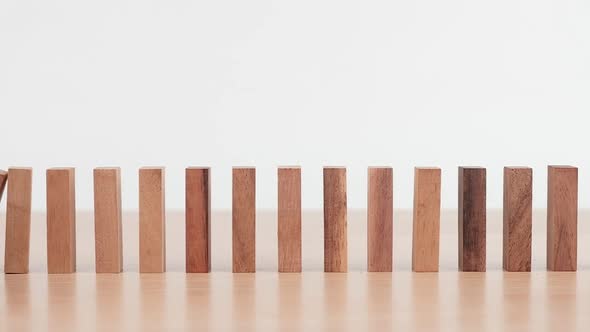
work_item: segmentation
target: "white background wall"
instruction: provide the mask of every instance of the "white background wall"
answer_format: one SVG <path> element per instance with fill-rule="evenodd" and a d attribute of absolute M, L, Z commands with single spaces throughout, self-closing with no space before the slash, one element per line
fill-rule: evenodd
<path fill-rule="evenodd" d="M 488 166 L 488 207 L 501 207 L 502 166 L 513 164 L 534 166 L 534 203 L 537 208 L 546 206 L 546 164 L 573 164 L 580 167 L 580 206 L 590 208 L 590 2 L 583 0 L 507 0 L 491 1 L 427 0 L 285 1 L 257 0 L 245 1 L 133 0 L 2 0 L 0 4 L 0 169 L 13 165 L 34 167 L 34 209 L 45 209 L 45 168 L 55 166 L 77 166 L 77 197 L 79 208 L 92 208 L 92 167 L 117 164 L 123 168 L 123 198 L 125 209 L 137 208 L 137 168 L 143 165 L 167 165 L 167 205 L 172 208 L 184 207 L 184 167 L 190 165 L 212 165 L 213 208 L 231 208 L 231 165 L 257 165 L 258 207 L 276 207 L 276 165 L 297 164 L 303 166 L 303 208 L 322 207 L 322 165 L 348 165 L 349 207 L 362 208 L 366 203 L 366 165 L 393 165 L 396 207 L 411 207 L 414 165 L 437 165 L 443 168 L 443 207 L 454 208 L 457 202 L 457 166 L 465 164 Z"/>

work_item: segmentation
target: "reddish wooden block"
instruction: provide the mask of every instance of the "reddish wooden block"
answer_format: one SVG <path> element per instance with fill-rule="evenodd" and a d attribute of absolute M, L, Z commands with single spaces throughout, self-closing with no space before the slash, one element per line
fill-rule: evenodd
<path fill-rule="evenodd" d="M 30 232 L 31 210 L 32 178 L 32 168 L 9 168 L 8 173 L 7 204 L 6 215 L 6 225 L 5 256 L 4 267 L 5 273 L 28 273 L 29 267 Z"/>
<path fill-rule="evenodd" d="M 95 228 L 95 264 L 97 273 L 121 273 L 123 266 L 122 233 L 121 183 L 119 166 L 111 168 L 95 168 L 93 173 L 94 177 L 94 206 Z"/>
<path fill-rule="evenodd" d="M 139 212 L 140 216 L 139 225 L 139 239 L 140 273 L 158 273 L 165 272 L 166 268 L 165 219 L 165 171 L 163 167 L 144 167 L 139 170 Z"/>
<path fill-rule="evenodd" d="M 485 272 L 486 268 L 486 169 L 479 167 L 459 167 L 459 269 L 462 271 Z"/>
<path fill-rule="evenodd" d="M 255 261 L 255 219 L 256 215 L 255 210 L 255 168 L 243 167 L 233 167 L 232 207 L 232 255 L 233 265 L 232 269 L 234 273 L 248 273 L 255 272 L 256 268 Z"/>
<path fill-rule="evenodd" d="M 414 188 L 413 229 L 412 254 L 412 270 L 416 272 L 437 272 L 439 269 L 439 242 L 440 232 L 441 172 L 440 168 L 420 167 L 415 167 Z"/>
<path fill-rule="evenodd" d="M 578 207 L 578 168 L 570 166 L 548 166 L 548 191 L 547 214 L 547 269 L 553 271 L 577 271 L 577 229 Z"/>
<path fill-rule="evenodd" d="M 4 171 L 5 170 L 0 170 L 0 202 L 1 202 L 4 191 L 8 176 L 8 172 Z"/>
<path fill-rule="evenodd" d="M 51 168 L 46 171 L 47 231 L 47 257 L 48 273 L 55 274 L 72 273 L 76 271 L 76 229 L 75 224 L 76 220 L 75 215 L 75 172 L 74 168 Z"/>
<path fill-rule="evenodd" d="M 503 267 L 505 271 L 524 272 L 531 271 L 531 252 L 532 230 L 532 169 L 528 167 L 504 167 L 503 215 Z"/>
<path fill-rule="evenodd" d="M 301 272 L 302 268 L 301 254 L 302 250 L 301 245 L 301 171 L 300 167 L 280 167 L 278 170 L 278 268 L 279 272 Z"/>
<path fill-rule="evenodd" d="M 208 273 L 211 269 L 211 239 L 210 216 L 211 205 L 210 192 L 210 169 L 207 167 L 190 167 L 185 170 L 186 201 L 185 199 L 186 243 L 186 273 Z"/>
<path fill-rule="evenodd" d="M 393 171 L 391 167 L 368 167 L 368 177 L 367 242 L 367 268 L 368 272 L 391 272 L 393 263 Z"/>
<path fill-rule="evenodd" d="M 347 272 L 347 206 L 346 183 L 346 168 L 342 167 L 326 167 L 323 169 L 324 185 L 324 268 L 325 272 Z"/>

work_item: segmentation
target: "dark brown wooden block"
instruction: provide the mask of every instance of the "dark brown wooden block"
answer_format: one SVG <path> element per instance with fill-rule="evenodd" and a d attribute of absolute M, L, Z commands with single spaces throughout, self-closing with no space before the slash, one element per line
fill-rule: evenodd
<path fill-rule="evenodd" d="M 547 269 L 553 271 L 577 271 L 577 228 L 578 206 L 578 168 L 570 166 L 548 166 L 548 173 L 547 229 Z"/>
<path fill-rule="evenodd" d="M 116 167 L 108 168 L 103 167 L 94 169 L 94 200 L 95 234 L 95 264 L 97 273 L 118 273 L 122 271 L 123 265 L 122 234 L 122 218 L 121 193 L 120 168 Z"/>
<path fill-rule="evenodd" d="M 139 170 L 139 212 L 140 216 L 139 225 L 139 247 L 140 273 L 161 273 L 166 271 L 165 216 L 165 171 L 163 167 L 144 167 Z"/>
<path fill-rule="evenodd" d="M 347 272 L 347 204 L 346 181 L 346 168 L 342 167 L 324 167 L 323 171 L 324 191 L 324 272 Z"/>
<path fill-rule="evenodd" d="M 4 267 L 5 273 L 28 273 L 29 267 L 30 233 L 31 211 L 32 179 L 32 168 L 10 168 L 8 172 L 7 205 L 6 211 L 5 256 Z"/>
<path fill-rule="evenodd" d="M 0 202 L 1 202 L 3 195 L 4 191 L 8 176 L 8 172 L 4 171 L 5 170 L 0 170 Z"/>
<path fill-rule="evenodd" d="M 368 167 L 368 174 L 367 229 L 367 268 L 368 272 L 391 272 L 393 264 L 393 171 L 391 167 Z"/>
<path fill-rule="evenodd" d="M 301 171 L 300 167 L 278 167 L 278 268 L 279 272 L 301 272 L 302 268 L 301 254 L 302 250 L 301 245 Z"/>
<path fill-rule="evenodd" d="M 503 215 L 503 267 L 505 271 L 522 272 L 531 271 L 531 252 L 532 230 L 532 169 L 528 167 L 504 167 Z"/>
<path fill-rule="evenodd" d="M 256 268 L 255 261 L 255 219 L 256 215 L 255 206 L 255 168 L 243 167 L 233 167 L 232 207 L 232 271 L 235 273 L 250 273 L 255 272 Z"/>
<path fill-rule="evenodd" d="M 479 167 L 459 167 L 459 267 L 460 271 L 485 272 L 486 268 L 486 169 Z"/>
<path fill-rule="evenodd" d="M 439 248 L 440 226 L 440 210 L 441 172 L 440 168 L 424 167 L 416 167 L 414 181 L 413 224 L 412 253 L 412 270 L 416 272 L 437 272 L 439 269 Z"/>
<path fill-rule="evenodd" d="M 211 239 L 210 216 L 211 209 L 210 188 L 210 169 L 207 167 L 190 167 L 185 170 L 186 201 L 185 199 L 186 244 L 186 273 L 208 273 L 211 269 Z"/>
<path fill-rule="evenodd" d="M 74 273 L 76 270 L 76 241 L 75 176 L 75 172 L 74 168 L 52 168 L 46 170 L 47 232 L 47 266 L 49 274 L 55 274 Z"/>

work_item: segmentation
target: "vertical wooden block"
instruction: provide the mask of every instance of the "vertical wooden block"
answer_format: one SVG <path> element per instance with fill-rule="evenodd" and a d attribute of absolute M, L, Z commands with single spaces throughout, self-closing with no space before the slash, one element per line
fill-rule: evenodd
<path fill-rule="evenodd" d="M 47 261 L 48 273 L 52 274 L 71 273 L 76 272 L 76 232 L 75 223 L 76 219 L 75 214 L 75 172 L 74 168 L 51 168 L 46 171 L 46 187 L 47 219 Z"/>
<path fill-rule="evenodd" d="M 186 191 L 185 204 L 186 240 L 186 273 L 208 273 L 211 269 L 211 243 L 210 212 L 211 208 L 210 191 L 210 168 L 190 167 L 185 170 L 185 193 Z"/>
<path fill-rule="evenodd" d="M 32 178 L 32 168 L 9 168 L 8 173 L 7 204 L 6 212 L 5 255 L 4 267 L 5 273 L 28 273 L 29 267 L 30 232 L 31 212 Z"/>
<path fill-rule="evenodd" d="M 324 268 L 325 272 L 347 272 L 347 204 L 346 181 L 346 168 L 342 167 L 324 167 L 323 171 L 324 191 Z"/>
<path fill-rule="evenodd" d="M 302 268 L 301 251 L 302 253 L 301 242 L 301 171 L 300 167 L 280 167 L 278 170 L 278 268 L 279 272 L 301 272 Z"/>
<path fill-rule="evenodd" d="M 577 233 L 578 201 L 578 168 L 570 166 L 548 166 L 548 190 L 547 213 L 547 269 L 553 271 L 577 271 Z"/>
<path fill-rule="evenodd" d="M 368 174 L 367 227 L 367 268 L 368 272 L 391 272 L 393 263 L 393 171 L 391 167 L 368 167 Z"/>
<path fill-rule="evenodd" d="M 234 273 L 248 273 L 255 272 L 256 268 L 255 263 L 255 218 L 256 214 L 255 209 L 255 168 L 243 167 L 233 167 L 232 207 L 232 253 L 233 267 L 232 269 Z"/>
<path fill-rule="evenodd" d="M 439 269 L 439 242 L 440 232 L 441 172 L 440 168 L 422 167 L 416 167 L 414 177 L 413 227 L 412 250 L 412 270 L 416 272 L 437 272 Z"/>
<path fill-rule="evenodd" d="M 479 167 L 459 167 L 459 246 L 458 250 L 459 256 L 459 269 L 462 271 L 485 272 L 486 268 L 486 169 Z"/>
<path fill-rule="evenodd" d="M 4 171 L 5 170 L 0 170 L 0 202 L 1 202 L 3 195 L 4 191 L 8 176 L 8 172 Z"/>
<path fill-rule="evenodd" d="M 113 168 L 95 168 L 93 173 L 94 177 L 94 195 L 95 239 L 95 264 L 97 273 L 118 273 L 122 271 L 123 265 L 122 234 L 121 182 L 120 177 L 120 168 L 115 167 Z"/>
<path fill-rule="evenodd" d="M 531 253 L 532 231 L 532 169 L 528 167 L 504 167 L 503 210 L 503 267 L 505 271 L 522 272 L 531 271 Z"/>
<path fill-rule="evenodd" d="M 165 272 L 166 268 L 165 217 L 165 171 L 163 167 L 144 167 L 139 169 L 139 212 L 140 216 L 139 221 L 139 243 L 140 273 L 158 273 Z"/>

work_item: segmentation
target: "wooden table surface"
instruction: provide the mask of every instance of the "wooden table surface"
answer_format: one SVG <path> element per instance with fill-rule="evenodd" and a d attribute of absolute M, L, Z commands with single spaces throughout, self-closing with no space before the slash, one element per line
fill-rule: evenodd
<path fill-rule="evenodd" d="M 77 274 L 47 276 L 46 269 L 45 215 L 34 213 L 31 237 L 31 273 L 23 275 L 0 275 L 0 331 L 43 330 L 67 331 L 160 330 L 208 329 L 215 330 L 309 330 L 326 329 L 358 331 L 363 329 L 382 330 L 462 330 L 565 331 L 574 330 L 587 331 L 590 326 L 590 229 L 585 222 L 590 216 L 589 211 L 580 211 L 578 260 L 578 272 L 545 272 L 545 211 L 535 211 L 533 221 L 533 273 L 506 273 L 501 270 L 502 246 L 501 211 L 490 210 L 488 214 L 487 273 L 457 273 L 457 211 L 443 211 L 441 223 L 441 272 L 437 273 L 411 273 L 411 211 L 396 211 L 394 218 L 394 273 L 366 273 L 366 217 L 364 211 L 349 211 L 349 273 L 323 273 L 322 211 L 305 211 L 303 218 L 303 274 L 277 274 L 276 214 L 271 211 L 259 211 L 257 215 L 256 274 L 231 274 L 231 214 L 227 211 L 215 211 L 212 218 L 212 274 L 184 274 L 184 212 L 171 210 L 167 215 L 167 274 L 138 274 L 137 212 L 124 213 L 124 274 L 94 274 L 93 218 L 91 213 L 81 211 L 77 216 Z M 0 227 L 1 248 L 3 252 L 4 228 Z"/>

